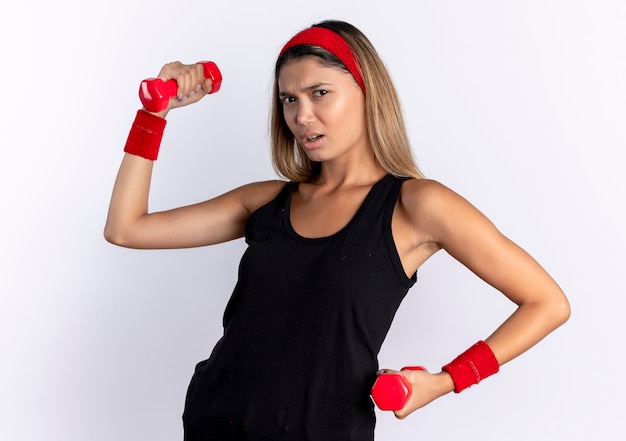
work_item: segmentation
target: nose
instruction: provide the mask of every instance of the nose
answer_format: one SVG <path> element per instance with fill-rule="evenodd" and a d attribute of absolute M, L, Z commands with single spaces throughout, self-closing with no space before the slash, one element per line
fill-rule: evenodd
<path fill-rule="evenodd" d="M 313 111 L 311 105 L 308 103 L 303 101 L 299 101 L 297 110 L 296 115 L 296 122 L 298 125 L 305 126 L 311 124 L 315 119 Z"/>

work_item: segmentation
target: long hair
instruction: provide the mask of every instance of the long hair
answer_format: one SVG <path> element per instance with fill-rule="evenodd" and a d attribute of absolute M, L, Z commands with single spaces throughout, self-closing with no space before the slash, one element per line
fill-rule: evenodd
<path fill-rule="evenodd" d="M 424 176 L 415 163 L 407 133 L 400 103 L 395 87 L 385 66 L 372 44 L 362 32 L 352 25 L 342 21 L 331 20 L 318 23 L 312 26 L 326 28 L 340 35 L 350 47 L 359 64 L 365 87 L 365 101 L 366 123 L 369 141 L 376 159 L 387 173 L 400 177 L 424 178 Z M 296 141 L 285 121 L 282 104 L 279 98 L 278 79 L 281 68 L 286 61 L 314 55 L 323 66 L 337 67 L 349 72 L 339 59 L 327 50 L 311 45 L 296 45 L 287 50 L 276 60 L 270 125 L 272 164 L 278 174 L 292 181 L 308 182 L 320 173 L 320 164 L 310 160 Z"/>

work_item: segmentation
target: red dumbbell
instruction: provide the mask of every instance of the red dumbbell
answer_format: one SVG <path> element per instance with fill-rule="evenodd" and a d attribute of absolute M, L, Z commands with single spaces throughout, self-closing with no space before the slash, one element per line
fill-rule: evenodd
<path fill-rule="evenodd" d="M 399 410 L 403 408 L 411 397 L 412 391 L 410 385 L 405 377 L 398 373 L 384 373 L 378 376 L 372 388 L 371 395 L 378 408 L 382 410 Z M 421 366 L 404 367 L 400 370 L 426 370 Z"/>
<path fill-rule="evenodd" d="M 177 96 L 177 84 L 175 80 L 164 81 L 156 78 L 150 78 L 141 82 L 139 90 L 139 97 L 146 110 L 152 112 L 159 112 L 166 109 L 170 98 Z M 211 93 L 215 93 L 220 89 L 222 81 L 222 76 L 220 70 L 214 62 L 210 61 L 197 62 L 204 67 L 204 75 L 205 79 L 211 79 Z"/>

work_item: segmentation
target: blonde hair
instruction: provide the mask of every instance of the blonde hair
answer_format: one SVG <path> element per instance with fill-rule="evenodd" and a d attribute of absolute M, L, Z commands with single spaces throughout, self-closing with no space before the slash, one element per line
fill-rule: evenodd
<path fill-rule="evenodd" d="M 401 107 L 395 87 L 385 66 L 372 44 L 363 33 L 351 24 L 340 21 L 325 21 L 312 26 L 329 29 L 340 35 L 348 44 L 358 62 L 365 87 L 365 104 L 368 138 L 377 161 L 390 174 L 400 177 L 424 178 L 424 176 L 415 163 L 405 125 Z M 298 45 L 287 49 L 276 61 L 270 124 L 272 159 L 273 167 L 278 174 L 292 181 L 305 182 L 317 176 L 320 171 L 320 164 L 310 160 L 296 141 L 285 121 L 282 104 L 278 94 L 278 78 L 281 68 L 286 61 L 313 55 L 322 65 L 339 67 L 348 71 L 338 58 L 326 50 L 312 45 Z"/>

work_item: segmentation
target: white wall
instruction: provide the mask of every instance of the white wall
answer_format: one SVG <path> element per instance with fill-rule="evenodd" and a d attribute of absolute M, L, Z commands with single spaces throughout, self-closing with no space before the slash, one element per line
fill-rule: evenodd
<path fill-rule="evenodd" d="M 236 268 L 243 245 L 240 241 L 205 249 L 166 251 L 134 251 L 108 245 L 101 236 L 109 197 L 128 131 L 138 105 L 137 89 L 140 79 L 155 75 L 165 61 L 215 59 L 225 76 L 222 90 L 197 105 L 171 113 L 154 179 L 151 208 L 156 210 L 201 200 L 246 182 L 274 177 L 268 155 L 267 118 L 273 61 L 280 47 L 293 32 L 325 17 L 350 20 L 370 37 L 390 68 L 402 98 L 416 154 L 425 172 L 468 198 L 547 268 L 568 294 L 574 311 L 570 321 L 532 350 L 502 368 L 501 373 L 460 395 L 450 394 L 401 422 L 380 412 L 378 440 L 623 440 L 626 384 L 622 381 L 625 293 L 624 265 L 626 185 L 623 178 L 626 110 L 626 5 L 620 0 L 410 1 L 321 0 L 301 3 L 282 0 L 215 2 L 202 1 L 52 2 L 27 0 L 2 7 L 0 79 L 4 98 L 0 130 L 0 257 L 0 439 L 18 441 L 182 440 L 180 417 L 185 390 L 195 363 L 206 357 L 220 334 L 221 313 L 235 281 Z M 435 370 L 479 338 L 486 337 L 512 309 L 504 298 L 443 253 L 428 262 L 399 312 L 380 357 L 383 367 L 420 363 Z"/>

